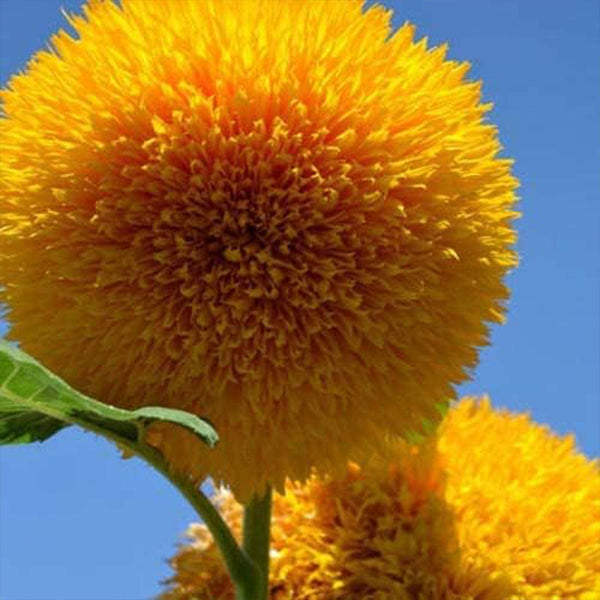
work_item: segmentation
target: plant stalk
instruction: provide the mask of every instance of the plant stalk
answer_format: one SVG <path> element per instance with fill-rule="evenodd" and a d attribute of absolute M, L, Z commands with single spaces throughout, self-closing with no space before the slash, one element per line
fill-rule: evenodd
<path fill-rule="evenodd" d="M 243 529 L 243 551 L 257 569 L 258 584 L 251 597 L 241 595 L 235 600 L 268 600 L 269 590 L 269 570 L 270 536 L 272 500 L 272 491 L 269 486 L 262 497 L 255 496 L 244 508 Z"/>
<path fill-rule="evenodd" d="M 166 464 L 161 454 L 146 445 L 136 448 L 136 453 L 159 472 L 177 488 L 188 501 L 205 524 L 211 533 L 222 555 L 228 571 L 236 589 L 236 599 L 245 600 L 263 600 L 260 594 L 261 586 L 261 578 L 257 567 L 246 552 L 238 544 L 229 527 L 215 507 L 202 491 L 189 478 L 177 474 L 171 471 Z"/>

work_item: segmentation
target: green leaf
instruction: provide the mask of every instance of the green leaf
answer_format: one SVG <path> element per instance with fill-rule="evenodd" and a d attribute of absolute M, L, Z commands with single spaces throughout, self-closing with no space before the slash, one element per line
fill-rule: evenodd
<path fill-rule="evenodd" d="M 99 402 L 79 393 L 28 355 L 4 340 L 0 340 L 0 444 L 17 444 L 44 441 L 65 427 L 75 424 L 109 438 L 134 450 L 137 446 L 144 445 L 144 434 L 147 427 L 156 422 L 166 422 L 183 427 L 192 432 L 211 448 L 218 442 L 218 434 L 207 421 L 187 412 L 175 409 L 151 406 L 129 411 Z"/>

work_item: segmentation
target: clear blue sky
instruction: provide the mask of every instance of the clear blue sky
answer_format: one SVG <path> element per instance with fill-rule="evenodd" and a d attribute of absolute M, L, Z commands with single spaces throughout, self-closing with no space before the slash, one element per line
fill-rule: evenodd
<path fill-rule="evenodd" d="M 599 95 L 600 3 L 595 0 L 548 0 L 541 2 L 514 0 L 386 0 L 382 3 L 395 9 L 395 26 L 407 19 L 417 24 L 419 36 L 428 36 L 432 43 L 450 42 L 450 57 L 472 62 L 471 77 L 483 80 L 485 98 L 496 103 L 491 118 L 499 127 L 506 154 L 516 159 L 516 173 L 522 182 L 519 250 L 523 262 L 509 279 L 513 292 L 507 325 L 495 330 L 492 347 L 484 351 L 472 382 L 460 388 L 463 393 L 490 393 L 496 405 L 529 412 L 561 433 L 574 432 L 582 449 L 590 456 L 599 454 L 599 293 L 600 253 L 599 150 L 600 100 Z M 160 477 L 136 460 L 122 461 L 113 446 L 88 434 L 69 429 L 43 445 L 2 449 L 0 461 L 0 599 L 5 600 L 143 600 L 159 592 L 158 582 L 170 572 L 164 560 L 173 553 L 177 538 L 193 518 L 192 511 Z M 80 0 L 0 0 L 0 78 L 2 86 L 64 22 L 58 8 L 78 9 Z"/>

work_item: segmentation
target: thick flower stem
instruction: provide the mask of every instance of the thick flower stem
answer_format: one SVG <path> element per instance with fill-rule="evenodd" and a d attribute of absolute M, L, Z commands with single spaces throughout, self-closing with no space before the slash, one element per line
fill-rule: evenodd
<path fill-rule="evenodd" d="M 255 595 L 250 598 L 241 595 L 237 600 L 268 600 L 269 584 L 269 568 L 270 534 L 272 498 L 272 489 L 268 487 L 265 493 L 261 498 L 256 496 L 245 506 L 243 524 L 243 550 L 257 568 L 259 580 Z"/>

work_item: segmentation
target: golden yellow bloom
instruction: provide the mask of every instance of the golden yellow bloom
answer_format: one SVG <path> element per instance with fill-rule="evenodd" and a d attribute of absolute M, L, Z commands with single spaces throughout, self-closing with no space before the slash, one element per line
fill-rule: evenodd
<path fill-rule="evenodd" d="M 600 596 L 600 474 L 597 461 L 590 461 L 576 451 L 572 436 L 560 438 L 527 416 L 492 410 L 488 400 L 480 402 L 467 398 L 451 409 L 436 438 L 417 448 L 401 441 L 391 448 L 389 461 L 370 464 L 362 470 L 351 464 L 343 481 L 313 477 L 303 486 L 288 484 L 286 495 L 274 497 L 273 545 L 271 585 L 271 600 L 597 600 Z M 216 549 L 203 525 L 194 525 L 188 530 L 193 544 L 181 548 L 173 560 L 175 574 L 161 600 L 231 600 L 233 595 Z M 229 492 L 220 492 L 220 503 L 229 522 L 240 532 L 240 509 Z"/>
<path fill-rule="evenodd" d="M 199 480 L 209 473 L 244 498 L 270 483 L 281 488 L 286 477 L 304 479 L 315 465 L 321 472 L 343 470 L 348 458 L 360 459 L 381 436 L 382 428 L 399 434 L 437 416 L 436 404 L 446 402 L 477 360 L 477 347 L 486 343 L 488 323 L 501 321 L 507 291 L 501 279 L 515 263 L 512 226 L 515 183 L 508 160 L 499 158 L 495 128 L 483 121 L 489 107 L 480 103 L 480 85 L 464 80 L 469 65 L 444 60 L 445 50 L 414 42 L 410 24 L 391 35 L 390 14 L 379 6 L 363 12 L 360 0 L 122 0 L 122 9 L 110 1 L 94 0 L 72 23 L 80 38 L 58 33 L 51 52 L 41 52 L 2 94 L 5 116 L 1 125 L 1 300 L 8 305 L 12 339 L 76 387 L 100 400 L 121 405 L 165 404 L 209 417 L 223 438 L 215 452 L 165 427 L 153 440 L 174 464 Z"/>

